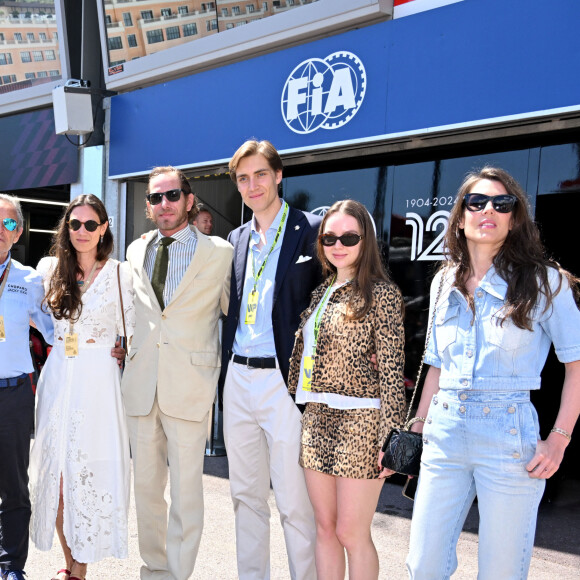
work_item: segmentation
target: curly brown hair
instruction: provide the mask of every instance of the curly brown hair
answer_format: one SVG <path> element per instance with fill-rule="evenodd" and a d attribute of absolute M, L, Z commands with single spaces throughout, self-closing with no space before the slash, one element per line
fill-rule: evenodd
<path fill-rule="evenodd" d="M 319 234 L 323 234 L 327 220 L 334 214 L 340 213 L 354 217 L 359 225 L 360 235 L 362 236 L 360 253 L 354 265 L 355 273 L 351 281 L 351 295 L 347 308 L 347 320 L 360 320 L 366 315 L 372 306 L 373 294 L 373 284 L 378 281 L 390 280 L 382 262 L 371 217 L 363 204 L 353 200 L 342 200 L 334 203 L 327 211 L 320 225 Z M 337 270 L 326 257 L 320 236 L 317 240 L 317 254 L 323 270 L 323 275 L 328 276 L 335 274 Z M 362 304 L 357 310 L 355 306 L 357 296 L 362 297 Z"/>
<path fill-rule="evenodd" d="M 512 226 L 500 249 L 493 259 L 495 269 L 508 285 L 502 322 L 509 318 L 519 328 L 532 330 L 532 312 L 542 294 L 546 300 L 544 313 L 550 307 L 553 299 L 561 289 L 563 276 L 567 279 L 576 295 L 578 291 L 578 279 L 560 267 L 558 263 L 548 258 L 544 249 L 537 226 L 531 216 L 531 208 L 526 193 L 517 181 L 506 171 L 496 167 L 486 166 L 481 169 L 468 174 L 461 185 L 453 207 L 450 213 L 448 229 L 445 238 L 445 251 L 448 261 L 441 264 L 442 269 L 451 266 L 456 268 L 454 284 L 466 297 L 472 309 L 475 309 L 466 286 L 466 281 L 471 271 L 471 262 L 464 230 L 459 227 L 464 215 L 464 198 L 478 182 L 484 179 L 501 183 L 507 192 L 515 196 L 517 201 L 512 211 Z M 549 268 L 554 268 L 558 274 L 558 285 L 554 290 L 549 286 Z"/>
<path fill-rule="evenodd" d="M 104 205 L 101 200 L 92 194 L 83 194 L 71 201 L 58 225 L 57 230 L 53 237 L 53 243 L 50 250 L 50 255 L 57 257 L 56 265 L 50 277 L 48 290 L 43 302 L 51 311 L 57 320 L 65 319 L 75 322 L 79 319 L 82 311 L 81 291 L 77 282 L 79 275 L 83 277 L 84 273 L 78 263 L 76 251 L 71 242 L 68 224 L 72 211 L 78 206 L 90 206 L 98 216 L 100 225 L 108 221 L 108 215 Z M 110 228 L 107 228 L 97 247 L 96 261 L 106 261 L 114 249 L 113 237 Z"/>

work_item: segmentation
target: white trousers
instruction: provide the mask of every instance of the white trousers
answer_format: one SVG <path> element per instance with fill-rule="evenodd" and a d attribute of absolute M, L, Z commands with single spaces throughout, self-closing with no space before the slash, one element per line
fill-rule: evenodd
<path fill-rule="evenodd" d="M 204 455 L 207 433 L 207 417 L 200 422 L 188 421 L 168 416 L 161 411 L 156 398 L 152 410 L 148 416 L 127 417 L 131 444 L 134 472 L 134 484 L 140 554 L 145 563 L 140 574 L 142 580 L 186 580 L 192 575 L 202 533 L 204 513 L 202 481 Z M 167 503 L 164 498 L 169 464 L 171 505 L 168 514 Z"/>
<path fill-rule="evenodd" d="M 314 517 L 299 459 L 301 428 L 301 415 L 288 392 L 279 369 L 249 369 L 244 365 L 230 362 L 224 389 L 224 434 L 229 464 L 230 485 L 235 514 L 238 575 L 241 580 L 268 580 L 270 576 L 270 513 L 268 502 L 271 481 L 283 528 L 289 562 L 290 577 L 294 580 L 311 580 L 316 578 L 315 561 L 315 549 L 316 531 Z"/>

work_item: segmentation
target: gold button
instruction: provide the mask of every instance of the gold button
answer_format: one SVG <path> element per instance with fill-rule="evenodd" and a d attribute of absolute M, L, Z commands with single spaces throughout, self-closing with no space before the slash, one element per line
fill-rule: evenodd
<path fill-rule="evenodd" d="M 478 298 L 479 298 L 483 297 L 483 293 L 482 291 L 478 291 L 476 294 Z"/>
<path fill-rule="evenodd" d="M 518 452 L 514 452 L 512 455 L 513 458 L 516 459 L 520 458 L 520 454 Z"/>
<path fill-rule="evenodd" d="M 157 343 L 157 348 L 160 348 L 160 343 Z"/>
<path fill-rule="evenodd" d="M 517 434 L 517 430 L 514 428 L 513 427 L 510 431 L 511 436 L 512 435 L 516 435 Z"/>
<path fill-rule="evenodd" d="M 468 350 L 466 353 L 467 357 L 471 358 L 473 356 L 473 352 L 472 350 Z"/>
<path fill-rule="evenodd" d="M 484 414 L 488 414 L 490 412 L 490 408 L 488 407 L 484 407 L 483 410 Z"/>
<path fill-rule="evenodd" d="M 427 418 L 427 423 L 430 424 L 432 423 L 432 418 L 430 417 Z"/>
<path fill-rule="evenodd" d="M 461 413 L 465 413 L 466 411 L 466 407 L 462 405 L 459 409 L 459 410 Z"/>
<path fill-rule="evenodd" d="M 513 407 L 509 407 L 508 409 L 508 413 L 512 414 L 515 413 L 515 408 Z"/>
<path fill-rule="evenodd" d="M 467 379 L 463 379 L 461 382 L 461 383 L 463 386 L 467 386 L 468 384 L 468 383 Z"/>
<path fill-rule="evenodd" d="M 460 399 L 463 401 L 464 401 L 468 398 L 466 394 L 464 393 L 460 395 Z"/>
<path fill-rule="evenodd" d="M 444 409 L 448 409 L 448 404 L 449 403 L 445 402 L 444 401 L 443 406 Z"/>

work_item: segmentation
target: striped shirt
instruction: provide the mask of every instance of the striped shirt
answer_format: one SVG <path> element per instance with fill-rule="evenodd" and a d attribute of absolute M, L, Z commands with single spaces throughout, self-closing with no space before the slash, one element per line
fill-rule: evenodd
<path fill-rule="evenodd" d="M 197 237 L 194 231 L 187 225 L 171 236 L 176 241 L 168 246 L 169 260 L 168 271 L 163 294 L 165 306 L 170 302 L 174 292 L 181 281 L 194 256 L 197 243 Z M 149 245 L 146 251 L 144 266 L 146 272 L 150 280 L 151 280 L 160 239 L 164 237 L 158 230 L 157 235 Z"/>

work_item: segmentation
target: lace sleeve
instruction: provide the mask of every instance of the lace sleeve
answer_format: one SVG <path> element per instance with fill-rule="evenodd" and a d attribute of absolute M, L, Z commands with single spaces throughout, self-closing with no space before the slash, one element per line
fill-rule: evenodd
<path fill-rule="evenodd" d="M 128 262 L 124 262 L 120 264 L 120 277 L 121 287 L 125 317 L 125 325 L 128 338 L 130 338 L 133 334 L 135 326 L 135 318 L 134 295 L 131 272 L 130 267 Z M 122 334 L 123 323 L 119 306 L 117 320 L 117 326 L 122 331 L 118 334 Z"/>

